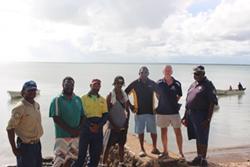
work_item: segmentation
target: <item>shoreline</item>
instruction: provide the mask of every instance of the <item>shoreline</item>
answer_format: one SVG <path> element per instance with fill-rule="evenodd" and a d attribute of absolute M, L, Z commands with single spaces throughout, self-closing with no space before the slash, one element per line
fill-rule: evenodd
<path fill-rule="evenodd" d="M 250 145 L 240 145 L 242 146 L 231 147 L 227 147 L 211 149 L 208 149 L 207 157 L 208 163 L 209 161 L 209 166 L 214 167 L 243 167 L 250 167 Z M 139 142 L 135 134 L 128 134 L 128 140 L 126 145 L 128 149 L 136 155 L 140 152 Z M 148 161 L 150 159 L 157 159 L 157 156 L 150 153 L 148 153 L 152 150 L 152 145 L 145 142 L 145 149 L 147 152 L 147 156 L 141 159 L 144 159 L 144 161 Z M 196 156 L 196 152 L 186 152 L 184 153 L 186 161 L 190 161 L 191 160 Z M 171 158 L 176 159 L 180 158 L 178 157 L 180 156 L 170 151 L 169 154 Z"/>
<path fill-rule="evenodd" d="M 162 161 L 158 159 L 158 156 L 150 153 L 152 149 L 152 144 L 148 144 L 145 140 L 144 145 L 146 152 L 147 155 L 144 157 L 139 157 L 138 155 L 140 151 L 140 147 L 138 139 L 136 135 L 134 134 L 128 133 L 127 138 L 127 142 L 125 146 L 129 155 L 131 155 L 128 157 L 135 159 L 139 162 L 140 165 L 136 165 L 136 166 L 141 167 L 147 166 L 148 167 L 160 167 L 163 165 L 153 165 L 155 164 L 159 164 L 163 162 L 164 163 L 163 167 L 172 166 L 170 163 L 175 164 L 174 166 L 179 167 L 188 167 L 187 163 L 185 162 L 191 160 L 196 156 L 196 152 L 186 152 L 184 153 L 186 161 L 179 159 L 181 157 L 175 153 L 171 152 L 171 150 L 170 149 L 169 154 L 170 158 Z M 242 146 L 232 147 L 227 147 L 221 148 L 209 149 L 207 154 L 207 158 L 209 165 L 209 167 L 250 167 L 250 145 L 240 145 Z M 43 166 L 52 166 L 53 156 L 48 156 L 50 157 L 44 157 L 44 161 Z M 15 167 L 15 165 L 11 164 L 10 164 L 6 166 L 9 167 Z M 129 167 L 132 165 L 129 162 L 127 165 Z"/>
<path fill-rule="evenodd" d="M 209 149 L 207 155 L 207 159 L 211 164 L 225 167 L 229 166 L 246 167 L 250 167 L 250 145 L 243 145 L 241 146 L 231 147 L 217 148 L 213 149 Z M 196 152 L 186 152 L 185 155 L 187 160 L 191 160 L 196 154 Z"/>

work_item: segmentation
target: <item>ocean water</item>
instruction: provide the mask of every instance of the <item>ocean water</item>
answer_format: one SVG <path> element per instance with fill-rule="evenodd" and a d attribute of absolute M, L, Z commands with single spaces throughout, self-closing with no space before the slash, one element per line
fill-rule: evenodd
<path fill-rule="evenodd" d="M 72 76 L 75 80 L 75 93 L 80 96 L 88 92 L 90 81 L 94 78 L 98 78 L 102 80 L 102 86 L 100 92 L 101 96 L 105 96 L 111 91 L 113 79 L 117 75 L 122 75 L 125 79 L 125 86 L 134 80 L 138 78 L 138 70 L 142 65 L 146 65 L 150 71 L 150 78 L 156 81 L 162 77 L 162 71 L 164 64 L 92 64 L 70 63 L 6 63 L 0 65 L 0 74 L 1 78 L 0 83 L 0 114 L 0 159 L 1 165 L 15 163 L 15 159 L 8 141 L 6 130 L 7 123 L 10 117 L 11 110 L 18 100 L 11 100 L 6 90 L 20 90 L 24 82 L 31 79 L 36 81 L 40 90 L 40 95 L 35 99 L 41 104 L 42 121 L 44 132 L 42 139 L 42 148 L 43 156 L 48 156 L 53 155 L 54 135 L 54 127 L 52 119 L 49 116 L 49 107 L 51 99 L 60 94 L 62 87 L 62 79 L 66 76 Z M 238 146 L 250 144 L 250 133 L 249 129 L 250 125 L 250 66 L 220 65 L 205 65 L 207 77 L 212 81 L 217 89 L 228 89 L 231 84 L 235 89 L 239 81 L 247 88 L 244 95 L 238 96 L 238 95 L 223 97 L 219 97 L 219 104 L 220 108 L 214 114 L 211 125 L 209 144 L 209 148 L 216 148 Z M 180 101 L 183 104 L 180 113 L 183 117 L 185 103 L 186 93 L 189 86 L 193 81 L 193 77 L 192 70 L 195 65 L 173 64 L 174 73 L 174 77 L 182 83 L 183 95 Z M 183 126 L 182 131 L 184 138 L 184 152 L 195 151 L 195 142 L 187 140 L 186 128 Z M 177 152 L 175 137 L 172 128 L 169 129 L 169 150 Z M 133 115 L 131 114 L 129 131 L 133 133 L 134 124 Z M 160 133 L 158 128 L 158 145 L 161 146 Z M 148 133 L 145 140 L 151 142 Z"/>

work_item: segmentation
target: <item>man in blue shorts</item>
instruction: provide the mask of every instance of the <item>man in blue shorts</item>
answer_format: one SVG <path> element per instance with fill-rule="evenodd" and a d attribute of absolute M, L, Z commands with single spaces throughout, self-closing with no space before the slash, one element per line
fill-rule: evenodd
<path fill-rule="evenodd" d="M 188 133 L 189 140 L 196 139 L 197 157 L 194 158 L 189 164 L 194 166 L 198 165 L 203 167 L 207 167 L 208 165 L 206 158 L 207 151 L 208 145 L 209 129 L 214 107 L 218 103 L 217 98 L 215 94 L 216 90 L 212 82 L 207 79 L 205 75 L 205 68 L 202 66 L 197 66 L 194 70 L 194 77 L 195 81 L 188 90 L 186 101 L 186 109 L 184 117 L 182 120 L 183 124 L 187 125 Z"/>
<path fill-rule="evenodd" d="M 131 83 L 124 91 L 128 94 L 132 93 L 133 95 L 134 105 L 130 105 L 131 110 L 135 113 L 135 133 L 137 133 L 139 137 L 140 147 L 141 147 L 141 151 L 138 155 L 142 157 L 147 155 L 146 154 L 144 147 L 144 131 L 146 127 L 147 131 L 147 132 L 151 133 L 151 135 L 153 146 L 151 153 L 155 154 L 159 154 L 160 153 L 158 149 L 157 148 L 157 137 L 156 126 L 154 110 L 154 93 L 157 92 L 157 84 L 153 81 L 148 78 L 149 74 L 149 71 L 147 67 L 144 66 L 140 68 L 139 73 L 139 79 L 136 80 Z"/>

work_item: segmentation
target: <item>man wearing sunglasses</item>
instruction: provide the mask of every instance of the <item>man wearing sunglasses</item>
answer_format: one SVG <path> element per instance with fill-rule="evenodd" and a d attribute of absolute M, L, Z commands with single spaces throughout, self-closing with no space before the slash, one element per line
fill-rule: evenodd
<path fill-rule="evenodd" d="M 207 151 L 208 145 L 209 129 L 214 107 L 218 103 L 217 98 L 215 94 L 216 90 L 212 82 L 207 79 L 205 75 L 205 67 L 200 65 L 195 68 L 193 73 L 195 82 L 192 84 L 188 90 L 186 101 L 186 109 L 184 117 L 182 120 L 183 124 L 187 125 L 188 135 L 189 140 L 196 139 L 197 156 L 188 164 L 196 166 L 198 165 L 203 167 L 207 167 L 208 165 L 206 158 Z"/>

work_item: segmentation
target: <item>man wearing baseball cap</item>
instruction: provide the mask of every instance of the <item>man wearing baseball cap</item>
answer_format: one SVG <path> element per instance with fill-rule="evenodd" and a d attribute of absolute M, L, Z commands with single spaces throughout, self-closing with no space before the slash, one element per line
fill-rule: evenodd
<path fill-rule="evenodd" d="M 88 163 L 88 167 L 97 167 L 99 162 L 101 153 L 102 153 L 103 135 L 103 126 L 106 122 L 108 118 L 108 111 L 106 101 L 101 95 L 100 97 L 99 91 L 101 87 L 101 80 L 97 79 L 93 79 L 90 85 L 90 91 L 85 95 L 81 97 L 84 110 L 84 111 L 86 118 L 81 128 L 80 138 L 79 145 L 79 151 L 78 158 L 75 164 L 74 163 L 74 167 L 82 167 L 85 162 L 86 158 L 87 150 L 89 150 L 90 161 Z"/>
<path fill-rule="evenodd" d="M 17 167 L 42 167 L 42 160 L 41 147 L 40 138 L 43 134 L 43 129 L 41 123 L 40 105 L 33 99 L 36 97 L 37 86 L 35 82 L 31 80 L 24 83 L 21 92 L 23 98 L 12 110 L 12 114 L 7 127 L 8 138 L 13 152 L 16 157 L 17 161 Z M 15 143 L 15 134 L 17 137 L 17 143 Z"/>
<path fill-rule="evenodd" d="M 208 165 L 206 158 L 207 150 L 208 147 L 209 129 L 213 112 L 214 104 L 215 106 L 218 102 L 217 98 L 215 94 L 216 90 L 212 82 L 208 80 L 205 74 L 205 70 L 204 66 L 200 65 L 193 69 L 194 73 L 193 72 L 195 82 L 193 82 L 188 90 L 186 101 L 186 109 L 184 117 L 182 120 L 183 124 L 187 126 L 189 140 L 194 139 L 196 140 L 197 156 L 190 162 L 188 162 L 189 165 L 196 166 L 198 165 L 203 167 L 207 167 Z"/>

